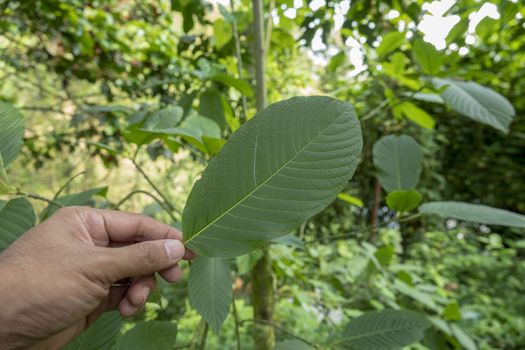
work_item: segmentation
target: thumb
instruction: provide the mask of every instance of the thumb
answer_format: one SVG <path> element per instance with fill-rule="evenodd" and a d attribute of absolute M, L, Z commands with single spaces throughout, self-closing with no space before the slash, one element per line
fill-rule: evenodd
<path fill-rule="evenodd" d="M 113 282 L 127 277 L 140 276 L 150 274 L 166 269 L 174 265 L 183 258 L 185 252 L 185 248 L 182 241 L 171 239 L 161 240 L 146 241 L 118 248 L 109 248 L 105 249 L 111 256 L 112 267 L 106 270 L 111 273 L 110 277 Z"/>

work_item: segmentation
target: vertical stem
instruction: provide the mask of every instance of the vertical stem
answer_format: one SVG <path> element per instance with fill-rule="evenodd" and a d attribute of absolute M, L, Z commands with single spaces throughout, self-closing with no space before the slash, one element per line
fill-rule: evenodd
<path fill-rule="evenodd" d="M 370 233 L 369 240 L 373 242 L 375 239 L 377 233 L 378 227 L 378 214 L 380 205 L 381 197 L 381 186 L 379 181 L 376 177 L 376 179 L 374 187 L 374 199 L 373 206 L 371 214 L 371 228 Z"/>
<path fill-rule="evenodd" d="M 252 271 L 252 302 L 254 310 L 254 318 L 264 321 L 264 323 L 258 323 L 254 324 L 254 341 L 256 350 L 270 350 L 274 348 L 275 344 L 275 333 L 274 329 L 271 325 L 273 317 L 274 299 L 273 283 L 274 279 L 268 246 L 263 249 L 263 255 L 258 261 Z"/>
<path fill-rule="evenodd" d="M 204 350 L 205 348 L 207 338 L 208 334 L 209 327 L 208 323 L 205 323 L 204 326 L 203 334 L 200 341 L 199 348 L 197 349 L 201 350 Z"/>
<path fill-rule="evenodd" d="M 240 329 L 239 318 L 237 310 L 235 301 L 235 297 L 234 296 L 232 306 L 232 310 L 234 318 L 235 324 L 235 333 L 237 346 L 237 350 L 241 350 L 242 347 L 241 346 Z"/>
<path fill-rule="evenodd" d="M 265 72 L 265 53 L 263 33 L 264 33 L 263 24 L 263 11 L 262 0 L 253 0 L 253 13 L 255 42 L 254 43 L 255 68 L 256 88 L 256 106 L 258 112 L 266 106 L 266 95 Z"/>
<path fill-rule="evenodd" d="M 268 245 L 262 249 L 263 255 L 256 264 L 252 271 L 252 303 L 254 311 L 254 318 L 271 323 L 273 319 L 274 297 L 272 264 Z M 256 105 L 257 111 L 262 110 L 266 105 L 265 62 L 265 57 L 263 19 L 263 0 L 253 0 L 254 49 L 255 63 L 256 93 Z M 258 324 L 254 326 L 254 341 L 256 350 L 272 350 L 275 345 L 275 329 L 267 324 Z"/>
<path fill-rule="evenodd" d="M 271 43 L 271 36 L 273 24 L 273 20 L 272 13 L 275 6 L 275 0 L 270 0 L 268 13 L 268 17 L 266 31 L 266 39 L 265 48 L 266 52 L 269 52 L 270 47 Z"/>
<path fill-rule="evenodd" d="M 232 23 L 232 31 L 235 47 L 235 53 L 237 64 L 238 78 L 242 80 L 243 78 L 243 72 L 241 50 L 240 39 L 238 31 L 237 24 L 235 17 Z M 242 93 L 241 100 L 241 118 L 243 122 L 247 120 L 246 116 L 247 114 L 247 101 L 246 96 Z M 230 5 L 232 16 L 236 16 L 234 14 L 235 9 L 234 4 L 234 0 L 230 0 Z"/>

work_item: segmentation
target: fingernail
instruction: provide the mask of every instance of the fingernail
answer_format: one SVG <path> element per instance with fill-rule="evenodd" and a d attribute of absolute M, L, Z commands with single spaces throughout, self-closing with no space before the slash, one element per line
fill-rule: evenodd
<path fill-rule="evenodd" d="M 167 255 L 170 259 L 171 260 L 176 261 L 180 260 L 184 256 L 185 250 L 184 246 L 181 241 L 175 240 L 168 240 L 164 243 L 164 247 Z"/>
<path fill-rule="evenodd" d="M 122 302 L 122 310 L 124 315 L 122 316 L 128 317 L 132 315 L 137 311 L 137 307 L 134 306 L 126 299 L 125 298 Z"/>

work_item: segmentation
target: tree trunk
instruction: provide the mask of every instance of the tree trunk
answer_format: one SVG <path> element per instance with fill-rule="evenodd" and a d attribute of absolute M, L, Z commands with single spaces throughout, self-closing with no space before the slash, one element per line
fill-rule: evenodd
<path fill-rule="evenodd" d="M 263 255 L 256 264 L 252 271 L 252 302 L 254 313 L 254 318 L 271 323 L 273 318 L 274 297 L 273 282 L 273 275 L 269 247 L 263 248 Z M 258 111 L 262 110 L 266 105 L 265 63 L 265 52 L 263 32 L 263 5 L 262 0 L 253 0 L 254 49 L 256 88 L 256 107 Z M 265 324 L 254 323 L 254 341 L 256 350 L 272 350 L 275 345 L 275 335 L 273 327 Z"/>

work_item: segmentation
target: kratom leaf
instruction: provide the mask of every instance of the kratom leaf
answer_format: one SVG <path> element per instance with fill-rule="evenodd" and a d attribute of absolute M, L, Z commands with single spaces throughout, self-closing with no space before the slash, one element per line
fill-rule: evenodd
<path fill-rule="evenodd" d="M 144 125 L 144 129 L 148 131 L 161 133 L 169 131 L 171 129 L 176 127 L 182 119 L 184 111 L 181 107 L 175 106 L 170 106 L 162 109 L 150 116 Z"/>
<path fill-rule="evenodd" d="M 220 258 L 211 258 L 199 256 L 192 263 L 188 279 L 189 293 L 189 297 L 191 304 L 199 313 L 206 322 L 217 332 L 228 315 L 232 301 L 232 284 L 230 275 L 229 260 Z"/>
<path fill-rule="evenodd" d="M 411 210 L 417 207 L 422 200 L 422 196 L 418 191 L 414 190 L 410 190 L 408 191 L 394 191 L 388 194 L 386 201 L 389 208 L 398 212 L 406 212 Z"/>
<path fill-rule="evenodd" d="M 393 51 L 402 45 L 405 39 L 405 33 L 395 31 L 397 32 L 391 32 L 385 35 L 376 50 L 378 56 L 385 56 L 389 53 Z"/>
<path fill-rule="evenodd" d="M 424 332 L 431 324 L 426 318 L 415 312 L 404 310 L 383 310 L 381 311 L 369 312 L 357 318 L 349 323 L 343 333 L 341 340 L 337 342 L 345 349 L 360 350 L 382 350 L 397 349 L 419 341 L 423 338 Z"/>
<path fill-rule="evenodd" d="M 36 222 L 36 217 L 31 203 L 25 198 L 19 197 L 3 203 L 0 207 L 0 251 L 4 250 L 9 245 L 23 234 L 34 226 Z"/>
<path fill-rule="evenodd" d="M 274 349 L 275 350 L 313 350 L 313 348 L 309 345 L 304 342 L 297 339 L 293 339 L 291 340 L 287 340 L 277 343 Z"/>
<path fill-rule="evenodd" d="M 199 115 L 209 118 L 218 124 L 222 131 L 226 125 L 221 96 L 217 90 L 211 89 L 207 89 L 204 93 L 200 95 L 199 104 Z"/>
<path fill-rule="evenodd" d="M 474 82 L 465 82 L 448 79 L 433 78 L 432 82 L 436 88 L 446 87 L 441 94 L 446 104 L 459 113 L 481 123 L 489 125 L 498 130 L 508 134 L 510 124 L 515 116 L 515 111 L 513 107 L 507 99 L 498 93 L 488 88 L 482 86 Z"/>
<path fill-rule="evenodd" d="M 24 121 L 21 114 L 15 107 L 8 103 L 0 102 L 0 155 L 2 156 L 4 169 L 8 167 L 10 163 L 14 160 L 20 151 L 23 143 L 24 129 Z"/>
<path fill-rule="evenodd" d="M 117 338 L 115 350 L 138 350 L 171 349 L 175 346 L 177 334 L 177 324 L 167 321 L 139 321 L 133 328 Z"/>
<path fill-rule="evenodd" d="M 523 215 L 502 209 L 495 208 L 484 205 L 466 203 L 462 202 L 446 201 L 441 202 L 431 202 L 425 203 L 419 207 L 419 212 L 423 214 L 434 214 L 446 218 L 452 218 L 465 221 L 491 225 L 495 225 L 511 227 L 525 228 L 525 215 Z"/>
<path fill-rule="evenodd" d="M 61 196 L 53 200 L 65 207 L 68 206 L 84 206 L 93 205 L 93 196 L 98 196 L 105 197 L 107 193 L 107 187 L 99 187 L 78 193 Z M 60 208 L 53 204 L 49 204 L 42 212 L 40 216 L 41 220 L 44 220 L 51 216 L 51 215 Z"/>
<path fill-rule="evenodd" d="M 380 182 L 383 187 L 388 193 L 397 190 L 412 190 L 417 184 L 420 177 L 422 152 L 420 147 L 416 140 L 409 136 L 405 135 L 396 136 L 395 134 L 383 137 L 376 142 L 373 147 L 373 160 L 374 164 L 377 169 Z"/>
<path fill-rule="evenodd" d="M 113 346 L 115 342 L 115 339 L 121 328 L 122 324 L 122 320 L 118 312 L 114 311 L 104 313 L 96 322 L 83 332 L 65 347 L 64 350 L 110 350 Z"/>
<path fill-rule="evenodd" d="M 442 65 L 442 56 L 436 48 L 431 44 L 420 39 L 416 39 L 413 43 L 413 46 L 412 50 L 415 60 L 422 69 L 424 73 L 434 76 L 438 74 Z"/>
<path fill-rule="evenodd" d="M 239 256 L 261 246 L 268 241 L 291 232 L 307 219 L 322 210 L 336 198 L 354 173 L 362 146 L 360 126 L 351 105 L 328 97 L 313 96 L 292 98 L 272 105 L 260 112 L 242 126 L 238 130 L 211 161 L 198 182 L 194 185 L 186 204 L 183 215 L 183 232 L 187 246 L 201 255 L 229 257 Z"/>

